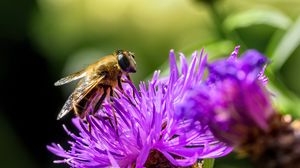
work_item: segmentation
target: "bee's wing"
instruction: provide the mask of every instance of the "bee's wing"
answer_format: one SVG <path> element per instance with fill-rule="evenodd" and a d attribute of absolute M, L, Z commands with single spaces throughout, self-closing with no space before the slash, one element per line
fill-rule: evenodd
<path fill-rule="evenodd" d="M 85 79 L 81 82 L 80 82 L 78 87 L 75 90 L 68 98 L 60 112 L 57 117 L 57 120 L 61 119 L 63 117 L 70 112 L 73 108 L 73 104 L 75 104 L 79 102 L 95 87 L 105 76 L 102 76 L 97 79 Z"/>
<path fill-rule="evenodd" d="M 70 82 L 81 78 L 85 76 L 86 74 L 86 70 L 82 70 L 80 71 L 79 71 L 70 75 L 66 76 L 67 77 L 62 78 L 53 84 L 56 86 L 59 86 Z"/>

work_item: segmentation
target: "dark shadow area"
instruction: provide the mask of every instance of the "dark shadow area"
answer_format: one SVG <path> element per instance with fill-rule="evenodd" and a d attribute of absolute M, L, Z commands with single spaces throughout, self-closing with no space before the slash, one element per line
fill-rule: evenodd
<path fill-rule="evenodd" d="M 59 139 L 53 139 L 54 137 L 63 138 L 67 138 L 61 126 L 62 122 L 56 121 L 56 117 L 59 105 L 63 100 L 58 89 L 53 86 L 54 79 L 51 76 L 47 62 L 41 54 L 32 46 L 27 33 L 27 30 L 31 13 L 36 7 L 35 1 L 23 1 L 13 0 L 11 1 L 0 1 L 1 5 L 0 47 L 0 71 L 1 79 L 0 86 L 1 90 L 0 105 L 1 114 L 0 117 L 1 137 L 0 142 L 1 146 L 0 159 L 0 167 L 53 167 L 52 156 L 46 149 L 46 144 L 50 144 L 53 141 L 59 141 Z"/>

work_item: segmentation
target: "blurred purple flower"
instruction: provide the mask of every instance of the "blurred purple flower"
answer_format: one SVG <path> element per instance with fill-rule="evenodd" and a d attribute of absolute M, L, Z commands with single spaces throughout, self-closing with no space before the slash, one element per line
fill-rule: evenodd
<path fill-rule="evenodd" d="M 210 64 L 207 64 L 209 74 L 206 80 L 202 84 L 190 89 L 187 94 L 188 95 L 180 105 L 179 103 L 177 110 L 177 118 L 192 118 L 196 121 L 200 121 L 204 125 L 208 125 L 214 135 L 231 145 L 237 145 L 243 141 L 248 136 L 248 132 L 258 128 L 264 131 L 268 131 L 269 126 L 268 123 L 274 112 L 270 98 L 270 93 L 266 90 L 265 86 L 268 80 L 264 75 L 265 66 L 268 61 L 266 57 L 254 50 L 247 50 L 238 60 L 237 56 L 239 47 L 238 45 L 228 59 L 218 60 Z"/>
<path fill-rule="evenodd" d="M 203 51 L 193 53 L 190 65 L 188 64 L 184 55 L 180 53 L 180 62 L 181 68 L 180 73 L 177 66 L 175 55 L 173 50 L 170 51 L 170 76 L 159 81 L 159 71 L 155 72 L 153 78 L 146 84 L 142 82 L 139 86 L 139 92 L 132 83 L 123 84 L 125 95 L 116 89 L 115 90 L 117 96 L 113 98 L 113 103 L 104 102 L 102 109 L 98 111 L 96 116 L 87 116 L 87 123 L 77 118 L 72 121 L 79 131 L 78 135 L 73 134 L 64 127 L 66 131 L 74 140 L 69 141 L 70 149 L 66 151 L 58 144 L 53 144 L 47 147 L 52 153 L 64 159 L 55 161 L 55 163 L 66 163 L 73 167 L 105 167 L 109 166 L 116 167 L 144 167 L 168 165 L 181 166 L 191 166 L 199 159 L 221 157 L 232 151 L 232 148 L 217 140 L 210 131 L 208 126 L 199 122 L 194 122 L 193 127 L 189 124 L 192 119 L 188 119 L 176 118 L 178 112 L 176 109 L 189 95 L 187 91 L 202 83 L 202 79 L 207 56 L 203 56 Z M 112 118 L 114 113 L 116 114 L 117 122 Z M 195 106 L 188 102 L 187 106 Z"/>

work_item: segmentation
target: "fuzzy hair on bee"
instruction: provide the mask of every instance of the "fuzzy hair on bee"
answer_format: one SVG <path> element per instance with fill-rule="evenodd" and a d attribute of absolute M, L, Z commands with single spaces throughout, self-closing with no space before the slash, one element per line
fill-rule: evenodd
<path fill-rule="evenodd" d="M 122 92 L 122 77 L 125 76 L 131 81 L 129 73 L 136 73 L 136 65 L 135 56 L 132 52 L 124 50 L 117 50 L 112 54 L 108 55 L 101 58 L 96 62 L 90 65 L 84 69 L 80 71 L 76 72 L 57 81 L 54 85 L 59 86 L 76 80 L 80 80 L 79 81 L 75 89 L 68 98 L 58 115 L 56 120 L 59 120 L 70 112 L 74 111 L 76 115 L 81 118 L 85 118 L 85 116 L 99 109 L 104 100 L 108 97 L 113 96 L 113 88 L 118 87 Z M 93 110 L 89 109 L 92 108 Z"/>

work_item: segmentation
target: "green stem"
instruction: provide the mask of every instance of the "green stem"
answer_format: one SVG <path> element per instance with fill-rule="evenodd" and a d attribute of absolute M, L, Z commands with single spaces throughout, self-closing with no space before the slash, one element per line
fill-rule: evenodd
<path fill-rule="evenodd" d="M 216 30 L 218 34 L 221 39 L 226 39 L 227 37 L 227 36 L 223 29 L 222 30 L 222 25 L 223 19 L 219 13 L 216 7 L 216 6 L 215 2 L 210 2 L 212 3 L 207 3 L 208 8 L 213 21 L 216 28 Z"/>
<path fill-rule="evenodd" d="M 204 159 L 204 161 L 203 168 L 213 168 L 214 167 L 214 163 L 215 159 L 211 158 L 212 159 Z"/>
<path fill-rule="evenodd" d="M 224 19 L 217 9 L 216 6 L 217 1 L 207 1 L 206 4 L 209 10 L 211 16 L 213 20 L 214 24 L 216 28 L 217 33 L 221 39 L 229 39 L 232 41 L 236 42 L 242 46 L 242 48 L 248 48 L 247 46 L 240 37 L 238 33 L 234 30 L 230 33 L 228 33 L 225 31 L 224 31 L 222 23 L 223 23 Z"/>

